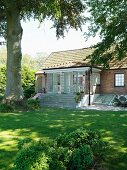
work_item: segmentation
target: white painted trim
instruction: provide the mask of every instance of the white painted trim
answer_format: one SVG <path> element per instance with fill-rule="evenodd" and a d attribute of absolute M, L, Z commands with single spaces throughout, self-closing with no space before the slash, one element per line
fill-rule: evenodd
<path fill-rule="evenodd" d="M 44 72 L 47 73 L 56 73 L 60 72 L 58 73 L 63 72 L 68 72 L 79 71 L 77 72 L 84 71 L 88 71 L 86 70 L 90 69 L 90 67 L 80 67 L 76 68 L 64 68 L 60 69 L 62 68 L 58 69 L 60 68 L 56 69 L 54 69 L 46 70 L 45 68 Z M 101 70 L 96 68 L 92 68 L 93 73 L 95 71 L 96 72 L 100 72 Z"/>

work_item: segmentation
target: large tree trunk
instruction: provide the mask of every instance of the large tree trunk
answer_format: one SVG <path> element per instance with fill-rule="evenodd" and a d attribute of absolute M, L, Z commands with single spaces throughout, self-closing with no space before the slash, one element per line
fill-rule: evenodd
<path fill-rule="evenodd" d="M 13 7 L 11 7 L 7 9 L 7 63 L 6 78 L 6 82 L 5 99 L 8 101 L 19 101 L 23 100 L 23 93 L 21 81 L 21 58 L 22 60 L 21 46 L 22 32 L 23 32 L 20 21 L 20 12 L 17 8 Z"/>

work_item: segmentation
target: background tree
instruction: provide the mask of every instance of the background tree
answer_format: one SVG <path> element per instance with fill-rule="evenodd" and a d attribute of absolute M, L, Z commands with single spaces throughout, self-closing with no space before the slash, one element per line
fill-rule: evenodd
<path fill-rule="evenodd" d="M 44 19 L 48 18 L 53 21 L 53 27 L 56 28 L 56 35 L 57 37 L 64 36 L 64 31 L 70 29 L 68 28 L 73 28 L 77 29 L 82 27 L 81 26 L 85 20 L 83 15 L 81 14 L 84 12 L 85 6 L 82 0 L 67 0 L 69 1 L 63 0 L 30 0 L 32 1 L 26 0 L 0 0 L 0 35 L 5 37 L 7 41 L 7 61 L 6 80 L 6 84 L 5 97 L 6 101 L 10 100 L 19 101 L 23 99 L 23 92 L 21 84 L 21 61 L 22 57 L 21 48 L 21 42 L 23 31 L 22 27 L 21 26 L 21 19 L 25 19 L 24 20 L 32 18 L 37 19 L 42 23 Z"/>
<path fill-rule="evenodd" d="M 5 47 L 2 47 L 0 50 L 0 65 L 6 65 L 7 57 L 7 51 Z"/>
<path fill-rule="evenodd" d="M 104 0 L 106 1 L 100 0 L 86 0 L 90 14 L 91 14 L 89 18 L 90 23 L 89 28 L 89 33 L 87 34 L 88 38 L 90 35 L 94 36 L 98 33 L 99 34 L 101 38 L 101 42 L 96 45 L 96 49 L 95 51 L 92 55 L 92 63 L 95 64 L 103 64 L 104 67 L 109 67 L 108 62 L 114 58 L 120 60 L 127 55 L 127 1 L 125 0 Z"/>
<path fill-rule="evenodd" d="M 31 68 L 35 70 L 35 71 L 39 71 L 37 70 L 41 69 L 42 66 L 48 55 L 49 54 L 47 54 L 43 52 L 40 52 L 38 53 L 33 57 L 27 54 L 24 54 L 22 57 L 22 66 L 26 66 Z"/>
<path fill-rule="evenodd" d="M 0 65 L 0 96 L 3 95 L 5 89 L 6 81 L 6 75 L 5 72 L 6 74 L 6 69 L 5 65 Z"/>
<path fill-rule="evenodd" d="M 22 66 L 22 84 L 24 95 L 27 98 L 31 97 L 31 96 L 35 91 L 35 71 L 29 67 L 27 66 Z M 5 90 L 6 84 L 6 69 L 5 65 L 0 65 L 0 97 L 3 96 Z"/>

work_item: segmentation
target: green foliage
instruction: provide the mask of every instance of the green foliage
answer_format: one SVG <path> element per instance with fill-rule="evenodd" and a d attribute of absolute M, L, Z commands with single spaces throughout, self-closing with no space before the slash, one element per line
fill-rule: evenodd
<path fill-rule="evenodd" d="M 61 146 L 72 148 L 77 148 L 82 145 L 85 144 L 92 146 L 94 143 L 99 142 L 97 141 L 101 138 L 99 133 L 95 131 L 88 130 L 88 131 L 82 128 L 81 129 L 77 129 L 77 130 L 69 134 L 65 134 L 61 135 L 57 138 L 57 145 L 59 146 L 63 145 Z"/>
<path fill-rule="evenodd" d="M 49 166 L 50 170 L 54 169 L 57 170 L 65 170 L 67 169 L 67 165 L 70 159 L 72 153 L 70 149 L 69 151 L 69 148 L 65 147 L 56 147 L 52 148 L 52 149 L 50 153 L 50 161 Z"/>
<path fill-rule="evenodd" d="M 26 138 L 21 140 L 17 143 L 19 144 L 17 145 L 19 150 L 24 149 L 22 148 L 26 147 L 26 145 L 30 143 L 31 141 L 32 143 L 32 139 L 30 138 Z"/>
<path fill-rule="evenodd" d="M 3 95 L 0 94 L 0 103 L 1 103 L 3 99 Z"/>
<path fill-rule="evenodd" d="M 81 0 L 71 0 L 67 1 L 65 0 L 59 1 L 55 0 L 51 1 L 45 1 L 37 0 L 39 1 L 31 0 L 32 1 L 26 0 L 10 1 L 6 0 L 6 1 L 1 0 L 0 3 L 0 13 L 1 11 L 0 20 L 0 36 L 4 37 L 8 43 L 7 48 L 7 70 L 11 72 L 12 74 L 12 81 L 6 81 L 8 82 L 6 88 L 7 89 L 9 89 L 11 85 L 11 90 L 8 94 L 7 92 L 6 98 L 12 96 L 14 90 L 18 91 L 14 95 L 12 100 L 14 99 L 19 100 L 23 98 L 23 94 L 21 89 L 21 75 L 20 77 L 22 53 L 21 52 L 21 42 L 23 30 L 21 26 L 21 20 L 25 21 L 30 19 L 31 18 L 37 19 L 40 23 L 44 21 L 45 19 L 49 19 L 53 22 L 53 26 L 56 30 L 56 35 L 59 39 L 60 36 L 64 36 L 64 32 L 70 30 L 68 29 L 73 28 L 77 30 L 82 27 L 82 26 L 85 22 L 85 18 L 83 15 L 83 13 L 86 8 L 83 1 Z M 22 86 L 26 87 L 26 83 L 24 81 Z M 13 82 L 17 82 L 17 86 L 14 86 Z M 8 73 L 7 75 L 7 79 L 11 78 L 10 77 Z M 17 44 L 17 46 L 14 45 Z"/>
<path fill-rule="evenodd" d="M 119 60 L 123 59 L 126 55 L 127 49 L 127 31 L 126 26 L 127 28 L 126 18 L 127 12 L 126 7 L 127 9 L 127 5 L 126 1 L 110 0 L 104 0 L 106 1 L 100 0 L 96 0 L 90 1 L 92 0 L 86 0 L 90 14 L 89 21 L 90 22 L 89 27 L 88 38 L 90 35 L 94 36 L 97 34 L 99 34 L 101 38 L 101 42 L 96 45 L 96 49 L 92 55 L 92 63 L 95 64 L 103 64 L 104 68 L 109 66 L 109 61 L 113 59 L 114 57 Z"/>
<path fill-rule="evenodd" d="M 24 92 L 24 94 L 26 98 L 30 98 L 33 93 L 34 95 L 35 91 L 35 71 L 31 69 L 28 67 L 24 66 L 22 69 L 22 85 Z M 3 94 L 5 90 L 6 82 L 6 67 L 4 66 L 0 66 L 0 78 L 1 76 L 0 81 L 0 93 Z"/>
<path fill-rule="evenodd" d="M 45 153 L 44 150 L 43 146 L 41 146 L 39 142 L 34 142 L 30 145 L 28 145 L 21 150 L 18 154 L 14 164 L 15 166 L 14 170 L 40 170 L 44 169 L 42 170 L 46 170 L 50 169 L 48 167 L 48 158 Z"/>
<path fill-rule="evenodd" d="M 22 85 L 24 93 L 24 95 L 26 98 L 30 98 L 33 93 L 34 95 L 35 91 L 35 71 L 31 69 L 28 67 L 24 66 L 22 69 Z"/>
<path fill-rule="evenodd" d="M 24 95 L 27 99 L 34 95 L 35 91 L 35 87 L 33 86 L 31 86 L 24 89 Z"/>
<path fill-rule="evenodd" d="M 22 69 L 22 85 L 23 89 L 25 89 L 34 85 L 35 77 L 35 71 L 28 67 L 24 66 Z"/>
<path fill-rule="evenodd" d="M 0 112 L 4 113 L 9 112 L 15 111 L 14 110 L 12 106 L 7 104 L 1 103 L 0 106 Z"/>
<path fill-rule="evenodd" d="M 84 92 L 77 92 L 75 98 L 76 103 L 80 102 L 84 95 Z"/>
<path fill-rule="evenodd" d="M 4 66 L 0 66 L 0 93 L 3 94 L 5 89 L 6 81 L 6 67 Z"/>
<path fill-rule="evenodd" d="M 90 147 L 87 145 L 82 145 L 82 146 L 75 150 L 71 157 L 69 164 L 69 168 L 67 169 L 72 170 L 84 170 L 91 166 L 93 162 L 93 154 Z"/>
<path fill-rule="evenodd" d="M 30 139 L 26 139 L 22 141 L 20 141 L 19 146 L 18 144 L 20 150 L 17 155 L 15 162 L 15 170 L 24 170 L 26 169 L 31 170 L 35 169 L 36 170 L 44 169 L 45 170 L 54 170 L 52 169 L 59 170 L 82 170 L 90 168 L 92 168 L 97 158 L 99 164 L 101 159 L 102 161 L 102 156 L 98 159 L 98 155 L 104 156 L 105 152 L 104 147 L 104 143 L 98 134 L 98 133 L 90 131 L 87 131 L 83 129 L 77 129 L 77 130 L 68 134 L 61 135 L 53 141 L 51 142 L 47 141 L 31 142 L 31 140 Z M 99 154 L 95 154 L 95 153 L 99 153 Z M 106 146 L 105 149 L 107 149 Z M 66 138 L 65 140 L 63 139 Z"/>
<path fill-rule="evenodd" d="M 32 99 L 28 99 L 27 101 L 27 105 L 29 110 L 35 110 L 40 108 L 40 105 L 38 100 Z"/>

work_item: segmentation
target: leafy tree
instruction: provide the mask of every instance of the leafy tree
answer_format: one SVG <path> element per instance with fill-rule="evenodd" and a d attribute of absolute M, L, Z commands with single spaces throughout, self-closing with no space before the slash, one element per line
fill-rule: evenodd
<path fill-rule="evenodd" d="M 34 88 L 35 84 L 35 71 L 29 67 L 27 66 L 23 66 L 22 69 L 22 78 L 21 76 L 22 80 L 22 84 L 23 90 L 25 97 L 29 98 L 30 96 L 31 98 L 31 94 L 35 92 L 35 86 Z M 1 65 L 0 68 L 0 94 L 2 94 L 3 96 L 5 88 L 6 84 L 6 69 L 5 65 Z"/>
<path fill-rule="evenodd" d="M 37 53 L 35 57 L 33 57 L 27 54 L 24 54 L 22 58 L 22 66 L 26 66 L 31 68 L 37 71 L 38 70 L 42 67 L 42 65 L 46 59 L 47 58 L 47 54 L 42 52 L 41 53 Z"/>
<path fill-rule="evenodd" d="M 27 66 L 23 66 L 22 69 L 22 85 L 24 94 L 26 98 L 32 97 L 31 96 L 35 91 L 35 71 L 29 67 Z"/>
<path fill-rule="evenodd" d="M 98 33 L 99 34 L 101 38 L 101 42 L 96 45 L 96 49 L 92 55 L 92 63 L 95 64 L 102 64 L 106 67 L 110 66 L 108 65 L 109 61 L 115 58 L 119 60 L 126 56 L 127 52 L 127 1 L 125 0 L 86 0 L 87 4 L 89 8 L 88 8 L 91 15 L 89 18 L 90 23 L 89 28 L 89 33 L 86 35 L 89 36 L 91 35 L 94 36 Z"/>
<path fill-rule="evenodd" d="M 6 77 L 5 72 L 6 74 L 6 69 L 4 65 L 2 66 L 1 64 L 0 69 L 0 95 L 4 93 L 6 81 Z"/>
<path fill-rule="evenodd" d="M 35 69 L 38 70 L 42 67 L 42 66 L 48 56 L 48 54 L 43 52 L 39 52 L 38 54 L 37 52 L 35 59 L 34 57 Z"/>
<path fill-rule="evenodd" d="M 19 101 L 23 99 L 23 92 L 21 84 L 21 61 L 22 57 L 21 48 L 21 42 L 23 31 L 22 27 L 21 26 L 21 19 L 25 20 L 28 19 L 32 18 L 37 19 L 41 22 L 48 18 L 49 19 L 53 21 L 53 27 L 56 28 L 56 35 L 57 37 L 64 36 L 64 31 L 70 29 L 68 28 L 73 28 L 77 29 L 82 27 L 81 26 L 85 20 L 84 16 L 82 16 L 82 14 L 85 9 L 85 5 L 84 5 L 82 0 L 48 0 L 30 0 L 32 1 L 26 0 L 0 0 L 0 35 L 5 37 L 7 41 L 7 61 L 6 82 L 5 98 L 7 101 L 10 100 Z"/>

